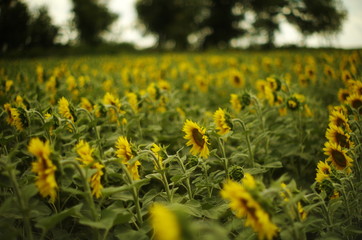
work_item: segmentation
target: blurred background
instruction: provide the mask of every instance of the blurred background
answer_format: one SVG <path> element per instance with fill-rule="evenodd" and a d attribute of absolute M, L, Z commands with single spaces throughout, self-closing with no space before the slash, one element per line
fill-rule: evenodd
<path fill-rule="evenodd" d="M 149 49 L 182 51 L 187 50 L 197 50 L 241 48 L 263 49 L 309 47 L 362 48 L 362 0 L 356 0 L 173 0 L 16 0 L 1 0 L 0 9 L 0 47 L 1 53 L 29 51 L 41 51 L 45 49 L 103 49 L 106 45 L 110 51 L 125 50 L 136 50 Z"/>

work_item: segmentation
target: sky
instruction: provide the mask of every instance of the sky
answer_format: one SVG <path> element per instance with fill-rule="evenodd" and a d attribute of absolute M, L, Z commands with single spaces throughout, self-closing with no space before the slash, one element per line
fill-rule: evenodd
<path fill-rule="evenodd" d="M 112 12 L 119 14 L 118 20 L 113 24 L 111 33 L 107 35 L 107 39 L 117 41 L 133 42 L 139 48 L 149 47 L 153 45 L 155 40 L 152 36 L 143 34 L 140 29 L 137 23 L 137 14 L 134 5 L 137 0 L 103 0 Z M 334 37 L 326 39 L 322 37 L 314 36 L 307 39 L 306 44 L 310 47 L 331 46 L 342 48 L 362 48 L 362 0 L 341 0 L 348 12 L 347 20 L 344 22 L 342 31 Z M 72 16 L 71 10 L 72 4 L 72 0 L 25 0 L 31 10 L 43 5 L 47 6 L 50 14 L 53 20 L 53 23 L 61 27 L 63 36 L 58 40 L 64 42 L 70 39 L 74 39 L 77 35 L 67 27 Z M 301 36 L 296 29 L 287 23 L 284 23 L 280 25 L 281 31 L 276 34 L 276 45 L 289 44 L 299 44 L 301 41 Z M 236 45 L 242 46 L 245 45 L 245 41 L 241 40 L 232 42 Z"/>

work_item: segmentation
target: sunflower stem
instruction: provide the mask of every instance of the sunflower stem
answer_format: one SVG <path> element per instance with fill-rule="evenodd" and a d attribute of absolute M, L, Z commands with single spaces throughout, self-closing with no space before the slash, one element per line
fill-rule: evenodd
<path fill-rule="evenodd" d="M 72 165 L 76 168 L 80 175 L 84 186 L 86 197 L 89 207 L 90 208 L 92 217 L 94 221 L 98 221 L 97 213 L 93 199 L 93 197 L 88 183 L 86 174 L 85 174 L 83 169 L 81 168 L 77 162 L 70 160 L 66 160 L 62 162 L 64 165 L 68 164 Z"/>
<path fill-rule="evenodd" d="M 225 143 L 219 136 L 218 141 L 222 154 L 223 157 L 221 159 L 224 165 L 226 178 L 229 179 L 228 163 L 228 159 L 226 158 L 225 147 Z"/>
<path fill-rule="evenodd" d="M 188 193 L 189 199 L 190 200 L 194 199 L 193 198 L 193 194 L 191 188 L 190 180 L 190 176 L 187 174 L 185 166 L 183 162 L 179 156 L 177 155 L 179 154 L 175 155 L 175 157 L 180 165 L 182 170 L 183 174 L 186 175 L 186 188 Z"/>
<path fill-rule="evenodd" d="M 25 227 L 27 234 L 29 240 L 32 240 L 33 238 L 32 230 L 30 222 L 29 214 L 29 210 L 26 203 L 25 203 L 18 183 L 16 179 L 15 170 L 14 168 L 10 166 L 6 166 L 10 179 L 14 188 L 18 203 L 20 206 L 23 217 L 23 222 L 24 220 Z"/>
<path fill-rule="evenodd" d="M 92 127 L 93 127 L 96 134 L 97 140 L 98 149 L 102 160 L 103 158 L 104 160 L 104 155 L 101 141 L 100 134 L 97 127 L 94 117 L 91 115 L 89 111 L 83 108 L 78 108 L 77 110 L 81 112 L 82 112 L 86 113 L 87 117 L 88 117 L 90 122 L 92 123 Z"/>
<path fill-rule="evenodd" d="M 233 119 L 233 121 L 238 122 L 241 126 L 245 134 L 245 136 L 247 144 L 249 155 L 249 159 L 251 167 L 254 167 L 254 158 L 252 149 L 251 144 L 251 143 L 248 130 L 245 124 L 242 120 L 238 119 Z"/>
<path fill-rule="evenodd" d="M 45 120 L 41 113 L 37 111 L 32 109 L 32 110 L 29 111 L 29 113 L 34 114 L 41 120 L 42 125 L 45 125 Z M 52 141 L 48 127 L 47 129 L 46 127 L 45 132 L 46 136 L 52 146 Z"/>
<path fill-rule="evenodd" d="M 138 194 L 138 190 L 134 184 L 134 181 L 125 164 L 121 163 L 121 165 L 122 169 L 126 176 L 128 183 L 132 188 L 132 195 L 134 200 L 136 212 L 136 217 L 139 224 L 140 225 L 144 224 L 143 223 L 139 198 Z"/>
<path fill-rule="evenodd" d="M 207 171 L 208 170 L 207 167 L 206 162 L 199 158 L 198 161 L 199 162 L 201 161 L 202 162 L 202 166 L 204 171 L 204 175 L 207 187 L 208 195 L 211 199 L 212 193 L 212 189 L 210 184 L 209 177 Z"/>

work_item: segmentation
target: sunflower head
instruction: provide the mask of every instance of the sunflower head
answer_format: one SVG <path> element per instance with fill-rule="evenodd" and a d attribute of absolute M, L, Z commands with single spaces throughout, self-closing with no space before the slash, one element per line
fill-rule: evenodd
<path fill-rule="evenodd" d="M 325 148 L 323 148 L 324 152 L 324 154 L 328 156 L 327 161 L 332 163 L 332 164 L 336 169 L 340 170 L 344 170 L 348 171 L 352 165 L 353 159 L 348 156 L 347 154 L 347 150 L 342 148 L 341 146 L 334 142 L 326 142 L 325 144 Z"/>
<path fill-rule="evenodd" d="M 329 115 L 329 121 L 331 125 L 334 125 L 341 128 L 345 131 L 347 132 L 351 132 L 350 125 L 349 127 L 348 119 L 343 112 L 344 111 L 332 110 L 330 114 Z"/>
<path fill-rule="evenodd" d="M 288 98 L 286 102 L 286 104 L 287 108 L 293 111 L 295 111 L 299 109 L 301 104 L 300 103 L 298 99 L 294 96 L 292 96 Z"/>
<path fill-rule="evenodd" d="M 238 95 L 236 94 L 231 94 L 230 97 L 230 102 L 233 110 L 238 113 L 239 112 L 241 111 L 242 107 L 242 105 Z"/>
<path fill-rule="evenodd" d="M 117 157 L 121 159 L 124 164 L 126 163 L 133 158 L 133 154 L 132 152 L 131 145 L 128 141 L 126 137 L 122 136 L 120 136 L 117 141 L 116 144 L 117 151 L 116 152 Z"/>
<path fill-rule="evenodd" d="M 359 95 L 354 93 L 354 94 L 349 95 L 346 100 L 346 103 L 354 109 L 358 111 L 359 114 L 362 114 L 362 95 Z"/>
<path fill-rule="evenodd" d="M 329 127 L 326 132 L 326 138 L 331 142 L 333 142 L 339 145 L 344 148 L 352 148 L 354 145 L 352 141 L 350 141 L 350 135 L 344 131 L 341 127 L 339 127 L 333 124 L 329 124 Z"/>
<path fill-rule="evenodd" d="M 281 82 L 278 78 L 272 77 L 267 77 L 266 81 L 267 81 L 270 87 L 273 91 L 279 91 L 281 88 Z"/>
<path fill-rule="evenodd" d="M 321 183 L 322 183 L 323 180 L 330 177 L 330 175 L 332 172 L 332 170 L 328 163 L 321 161 L 319 161 L 317 165 L 317 170 L 316 179 L 315 177 L 316 182 Z"/>
<path fill-rule="evenodd" d="M 223 135 L 231 131 L 232 127 L 231 119 L 228 113 L 222 109 L 220 107 L 214 114 L 214 121 L 219 135 Z"/>
<path fill-rule="evenodd" d="M 207 145 L 209 145 L 208 138 L 206 134 L 206 130 L 202 127 L 201 127 L 196 123 L 190 120 L 186 120 L 185 125 L 184 123 L 183 131 L 186 135 L 183 137 L 189 141 L 185 144 L 189 146 L 193 145 L 190 151 L 192 155 L 198 155 L 203 158 L 208 158 L 209 154 L 209 150 Z"/>

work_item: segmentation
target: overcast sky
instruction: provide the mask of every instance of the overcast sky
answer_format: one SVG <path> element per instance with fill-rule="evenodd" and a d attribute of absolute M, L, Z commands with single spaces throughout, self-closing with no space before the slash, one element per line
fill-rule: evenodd
<path fill-rule="evenodd" d="M 113 25 L 112 32 L 108 37 L 110 39 L 131 42 L 140 47 L 146 47 L 151 46 L 154 42 L 153 36 L 143 36 L 136 26 L 137 15 L 134 6 L 136 0 L 106 0 L 103 2 L 108 2 L 108 6 L 112 12 L 114 12 L 120 15 L 118 21 Z M 314 36 L 316 37 L 310 37 L 307 41 L 307 45 L 312 47 L 323 46 L 331 44 L 336 47 L 351 48 L 362 47 L 362 0 L 342 0 L 342 1 L 348 12 L 348 18 L 344 23 L 342 32 L 332 39 L 327 42 L 325 38 Z M 66 29 L 67 23 L 72 16 L 71 11 L 72 5 L 71 0 L 25 0 L 30 7 L 30 9 L 34 9 L 42 5 L 46 5 L 55 24 L 60 26 L 64 29 Z M 276 44 L 296 44 L 300 42 L 301 36 L 293 27 L 286 23 L 281 25 L 281 32 L 276 34 Z M 65 30 L 64 33 L 65 34 L 64 39 L 75 37 Z"/>

